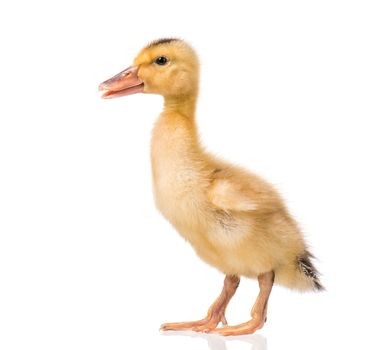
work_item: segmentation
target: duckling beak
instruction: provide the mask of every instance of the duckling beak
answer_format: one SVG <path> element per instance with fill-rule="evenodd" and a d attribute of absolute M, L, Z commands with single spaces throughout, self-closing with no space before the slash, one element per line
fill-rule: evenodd
<path fill-rule="evenodd" d="M 138 66 L 131 66 L 113 77 L 105 81 L 99 85 L 99 90 L 104 92 L 101 97 L 106 99 L 109 98 L 119 97 L 133 94 L 143 92 L 144 88 L 144 84 L 139 78 L 137 74 L 138 72 Z"/>

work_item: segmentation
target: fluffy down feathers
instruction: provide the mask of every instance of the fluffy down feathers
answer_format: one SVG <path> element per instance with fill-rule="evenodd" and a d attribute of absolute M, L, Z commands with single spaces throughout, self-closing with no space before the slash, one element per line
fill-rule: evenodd
<path fill-rule="evenodd" d="M 201 259 L 228 275 L 246 276 L 256 278 L 259 274 L 271 271 L 275 271 L 275 282 L 298 290 L 313 290 L 320 289 L 317 274 L 310 260 L 310 256 L 299 228 L 286 209 L 281 198 L 271 185 L 251 172 L 218 159 L 204 151 L 199 141 L 194 117 L 198 90 L 198 80 L 199 66 L 197 56 L 192 48 L 181 40 L 170 40 L 152 44 L 143 49 L 135 60 L 135 64 L 139 67 L 138 77 L 144 82 L 144 91 L 163 95 L 165 103 L 164 110 L 157 121 L 152 134 L 151 153 L 154 193 L 157 207 L 187 241 L 191 244 Z M 152 63 L 159 56 L 168 57 L 168 63 L 163 68 Z"/>

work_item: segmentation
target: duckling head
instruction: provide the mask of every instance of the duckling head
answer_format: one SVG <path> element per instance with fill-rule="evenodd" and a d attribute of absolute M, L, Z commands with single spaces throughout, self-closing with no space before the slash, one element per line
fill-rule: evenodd
<path fill-rule="evenodd" d="M 141 50 L 134 60 L 133 65 L 109 79 L 100 84 L 99 90 L 104 91 L 102 98 L 110 98 L 128 95 L 136 93 L 148 93 L 159 94 L 170 99 L 180 99 L 197 95 L 199 75 L 199 64 L 197 56 L 192 47 L 182 40 L 172 38 L 155 40 Z"/>

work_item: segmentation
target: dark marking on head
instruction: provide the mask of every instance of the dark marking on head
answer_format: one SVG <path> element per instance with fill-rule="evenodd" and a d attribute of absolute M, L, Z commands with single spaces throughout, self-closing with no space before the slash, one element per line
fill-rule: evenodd
<path fill-rule="evenodd" d="M 156 46 L 164 44 L 169 44 L 169 43 L 181 41 L 180 39 L 176 38 L 162 38 L 153 41 L 146 46 L 146 48 L 150 48 Z"/>

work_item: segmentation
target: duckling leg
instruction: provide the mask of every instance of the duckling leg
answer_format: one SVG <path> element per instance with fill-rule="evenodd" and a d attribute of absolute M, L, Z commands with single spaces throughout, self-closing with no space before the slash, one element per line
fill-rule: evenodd
<path fill-rule="evenodd" d="M 260 292 L 254 305 L 251 312 L 252 319 L 250 321 L 234 326 L 228 326 L 221 328 L 214 329 L 211 333 L 216 333 L 227 336 L 230 335 L 239 335 L 250 334 L 263 327 L 263 326 L 266 321 L 267 308 L 268 300 L 270 295 L 274 280 L 274 272 L 273 271 L 258 275 L 258 280 L 260 287 Z"/>
<path fill-rule="evenodd" d="M 228 324 L 225 318 L 225 311 L 228 304 L 230 300 L 234 294 L 239 284 L 240 278 L 236 276 L 226 276 L 224 282 L 223 290 L 219 296 L 209 309 L 206 317 L 200 320 L 191 322 L 169 323 L 162 324 L 160 329 L 164 331 L 171 330 L 191 330 L 201 332 L 208 332 L 216 328 L 220 321 L 224 325 Z"/>

